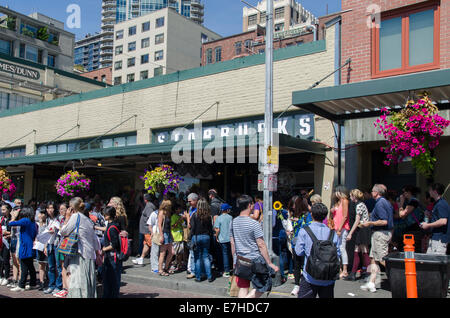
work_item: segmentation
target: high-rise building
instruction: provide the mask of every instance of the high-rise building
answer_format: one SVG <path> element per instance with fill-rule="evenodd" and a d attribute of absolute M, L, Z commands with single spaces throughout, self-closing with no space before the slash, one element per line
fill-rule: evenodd
<path fill-rule="evenodd" d="M 82 66 L 84 70 L 89 71 L 99 70 L 101 61 L 105 61 L 100 55 L 100 50 L 102 35 L 98 33 L 99 34 L 92 35 L 88 34 L 84 39 L 80 40 L 75 43 L 75 47 L 74 62 L 75 66 Z"/>
<path fill-rule="evenodd" d="M 314 25 L 318 24 L 316 17 L 310 12 L 304 8 L 301 4 L 294 0 L 274 0 L 274 12 L 273 10 L 275 32 L 285 31 L 307 25 Z M 243 32 L 251 31 L 256 29 L 258 25 L 265 27 L 266 25 L 266 14 L 267 4 L 266 0 L 261 0 L 256 7 L 258 9 L 245 7 L 243 9 Z"/>
<path fill-rule="evenodd" d="M 113 81 L 114 85 L 142 80 L 156 76 L 201 66 L 201 55 L 202 43 L 219 39 L 219 35 L 181 15 L 170 7 L 118 23 L 114 27 L 114 34 Z"/>
<path fill-rule="evenodd" d="M 112 66 L 112 51 L 114 43 L 114 24 L 142 16 L 149 13 L 168 7 L 175 9 L 180 14 L 190 19 L 199 24 L 203 24 L 204 6 L 201 0 L 102 0 L 102 24 L 101 57 L 102 55 L 101 67 L 108 67 Z"/>

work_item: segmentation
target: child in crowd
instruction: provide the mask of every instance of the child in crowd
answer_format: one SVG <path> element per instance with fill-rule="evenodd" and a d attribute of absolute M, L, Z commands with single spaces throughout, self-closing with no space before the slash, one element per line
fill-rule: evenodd
<path fill-rule="evenodd" d="M 230 213 L 232 208 L 229 204 L 225 203 L 221 205 L 221 214 L 216 220 L 214 227 L 217 242 L 219 242 L 221 248 L 222 254 L 223 273 L 223 277 L 230 277 L 230 272 L 231 268 L 230 263 L 231 256 L 230 233 L 230 226 L 233 219 Z"/>

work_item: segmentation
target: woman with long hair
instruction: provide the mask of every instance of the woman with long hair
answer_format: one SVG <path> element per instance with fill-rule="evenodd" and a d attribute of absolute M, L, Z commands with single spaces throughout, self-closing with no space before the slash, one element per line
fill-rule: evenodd
<path fill-rule="evenodd" d="M 20 227 L 20 245 L 19 254 L 21 273 L 20 280 L 18 286 L 10 290 L 20 292 L 25 290 L 25 285 L 28 275 L 30 276 L 30 282 L 29 289 L 36 289 L 36 271 L 33 262 L 33 243 L 37 234 L 36 226 L 34 219 L 35 213 L 30 207 L 24 207 L 20 212 L 20 214 L 13 213 L 10 226 L 16 226 Z"/>
<path fill-rule="evenodd" d="M 10 232 L 9 230 L 10 246 L 10 252 L 12 263 L 13 273 L 13 277 L 11 282 L 6 286 L 12 288 L 18 287 L 19 279 L 21 272 L 19 257 L 20 232 L 20 228 L 17 226 L 11 226 L 9 223 Z M 11 210 L 11 219 L 13 217 L 18 218 L 19 213 L 20 215 L 21 208 L 16 207 Z"/>
<path fill-rule="evenodd" d="M 172 202 L 169 200 L 163 200 L 159 208 L 158 217 L 158 229 L 161 234 L 160 249 L 159 261 L 158 268 L 160 276 L 167 276 L 174 273 L 173 271 L 169 271 L 171 261 L 173 256 L 172 252 L 173 246 L 173 239 L 171 231 Z M 165 268 L 163 268 L 164 262 L 165 264 Z"/>
<path fill-rule="evenodd" d="M 58 211 L 59 211 L 59 215 L 58 219 L 59 223 L 59 228 L 56 234 L 55 243 L 54 242 L 55 250 L 56 266 L 61 268 L 61 273 L 62 289 L 58 290 L 56 287 L 52 294 L 52 295 L 59 298 L 66 298 L 68 293 L 68 275 L 66 265 L 64 259 L 64 254 L 61 254 L 58 250 L 59 245 L 61 242 L 62 238 L 60 230 L 65 222 L 66 219 L 70 218 L 70 212 L 68 209 L 68 203 L 60 203 Z M 58 285 L 58 277 L 56 281 Z"/>
<path fill-rule="evenodd" d="M 335 231 L 339 238 L 339 247 L 341 252 L 342 270 L 340 274 L 340 278 L 348 277 L 348 257 L 346 249 L 346 238 L 350 229 L 349 224 L 349 197 L 348 190 L 343 186 L 337 186 L 334 192 L 335 202 L 335 209 L 333 214 L 334 226 Z"/>
<path fill-rule="evenodd" d="M 4 201 L 1 205 L 0 225 L 2 228 L 2 237 L 0 237 L 2 241 L 3 245 L 1 249 L 0 258 L 0 285 L 5 286 L 9 283 L 10 271 L 10 236 L 11 236 L 10 232 L 11 230 L 9 224 L 11 217 L 12 206 Z"/>
<path fill-rule="evenodd" d="M 351 240 L 354 235 L 355 237 L 355 246 L 352 270 L 345 280 L 354 281 L 356 280 L 356 275 L 360 262 L 359 252 L 363 254 L 363 269 L 367 269 L 370 264 L 369 251 L 369 247 L 371 236 L 371 232 L 369 228 L 359 226 L 369 221 L 369 212 L 367 207 L 363 201 L 364 200 L 364 196 L 363 192 L 358 189 L 353 189 L 350 193 L 350 199 L 355 203 L 356 209 L 356 214 L 355 221 L 352 228 L 347 236 L 347 241 Z M 366 277 L 367 275 L 364 271 L 361 277 Z"/>
<path fill-rule="evenodd" d="M 291 224 L 292 232 L 287 234 L 291 236 L 292 249 L 294 250 L 297 239 L 298 234 L 301 228 L 311 223 L 312 219 L 310 216 L 308 203 L 307 199 L 301 196 L 293 196 L 289 202 L 288 207 L 289 212 L 290 216 L 289 220 Z M 303 266 L 304 260 L 304 256 L 298 256 L 295 252 L 292 253 L 293 257 L 295 286 L 291 293 L 292 295 L 297 296 L 299 291 L 299 287 L 301 275 L 301 270 Z"/>
<path fill-rule="evenodd" d="M 103 276 L 103 298 L 119 298 L 122 267 L 122 260 L 117 257 L 121 250 L 121 245 L 119 226 L 116 222 L 116 211 L 114 207 L 108 205 L 104 212 L 105 219 L 108 223 L 107 229 L 104 236 L 104 246 L 102 249 L 102 254 L 104 255 Z"/>
<path fill-rule="evenodd" d="M 96 279 L 95 264 L 101 257 L 101 251 L 100 243 L 94 229 L 94 223 L 87 217 L 83 213 L 85 205 L 81 198 L 77 197 L 70 200 L 68 212 L 71 216 L 65 220 L 65 223 L 61 230 L 61 235 L 65 237 L 78 230 L 78 254 L 69 257 L 65 256 L 65 263 L 68 265 L 66 270 L 70 273 L 69 278 L 69 288 L 67 297 L 72 298 L 96 298 Z"/>
<path fill-rule="evenodd" d="M 127 227 L 128 229 L 128 219 L 125 207 L 123 202 L 121 198 L 117 197 L 112 197 L 109 202 L 108 205 L 114 207 L 116 211 L 116 221 L 119 225 L 121 232 L 121 236 L 128 236 Z M 104 232 L 106 229 L 105 227 Z"/>
<path fill-rule="evenodd" d="M 197 212 L 192 216 L 191 223 L 191 239 L 195 243 L 194 254 L 196 282 L 202 282 L 202 273 L 205 272 L 208 280 L 210 282 L 214 281 L 211 268 L 211 262 L 209 257 L 210 239 L 213 233 L 213 229 L 211 215 L 210 206 L 206 200 L 202 198 L 198 201 L 197 208 Z"/>
<path fill-rule="evenodd" d="M 61 219 L 58 214 L 58 209 L 57 205 L 53 202 L 48 202 L 46 206 L 47 218 L 48 220 L 47 231 L 52 234 L 44 250 L 44 254 L 47 256 L 48 266 L 48 288 L 43 292 L 47 294 L 58 293 L 63 289 L 62 274 L 62 270 L 61 263 L 57 259 L 57 248 L 60 240 L 59 239 L 58 233 L 61 226 Z"/>
<path fill-rule="evenodd" d="M 47 275 L 47 265 L 48 261 L 46 256 L 43 250 L 36 249 L 36 259 L 38 263 L 39 267 L 39 286 L 38 291 L 44 291 L 45 278 Z M 38 210 L 36 223 L 37 231 L 37 237 L 35 241 L 38 241 L 39 237 L 38 236 L 42 234 L 46 229 L 48 224 L 47 213 L 46 209 Z"/>

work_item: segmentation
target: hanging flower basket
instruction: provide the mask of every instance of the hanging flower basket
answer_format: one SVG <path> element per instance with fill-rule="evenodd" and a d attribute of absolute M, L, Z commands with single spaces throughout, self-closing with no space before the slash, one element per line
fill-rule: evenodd
<path fill-rule="evenodd" d="M 84 175 L 79 173 L 78 171 L 69 171 L 69 172 L 61 176 L 58 180 L 56 184 L 56 189 L 58 194 L 62 197 L 73 197 L 78 194 L 84 191 L 88 191 L 91 183 L 91 180 Z"/>
<path fill-rule="evenodd" d="M 0 169 L 0 194 L 8 194 L 11 199 L 14 195 L 16 191 L 16 186 L 15 186 L 6 170 L 2 169 Z"/>
<path fill-rule="evenodd" d="M 146 170 L 145 175 L 140 178 L 144 181 L 144 187 L 150 194 L 161 193 L 164 195 L 171 191 L 177 191 L 180 184 L 184 179 L 179 176 L 174 172 L 174 168 L 168 165 L 160 165 L 154 169 L 150 171 Z"/>
<path fill-rule="evenodd" d="M 386 146 L 381 149 L 386 155 L 385 165 L 397 164 L 411 156 L 413 165 L 417 171 L 427 177 L 431 177 L 434 171 L 434 167 L 436 160 L 434 153 L 435 148 L 439 145 L 439 139 L 443 134 L 445 129 L 450 125 L 450 121 L 438 115 L 438 109 L 432 102 L 426 93 L 417 102 L 410 100 L 401 111 L 392 114 L 385 108 L 382 109 L 382 116 L 373 124 L 379 129 L 378 134 L 383 135 L 386 140 Z"/>

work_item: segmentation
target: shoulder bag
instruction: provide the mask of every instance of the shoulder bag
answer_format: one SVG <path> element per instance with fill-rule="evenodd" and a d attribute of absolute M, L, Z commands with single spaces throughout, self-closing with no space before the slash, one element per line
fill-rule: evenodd
<path fill-rule="evenodd" d="M 80 216 L 78 215 L 76 227 L 76 231 L 72 231 L 70 235 L 63 238 L 58 248 L 58 252 L 64 255 L 70 256 L 74 256 L 78 254 L 78 244 L 79 238 L 78 234 L 79 232 Z"/>
<path fill-rule="evenodd" d="M 157 245 L 161 245 L 161 240 L 163 237 L 163 233 L 160 233 L 158 227 L 157 228 L 158 231 L 152 235 L 152 243 L 156 244 Z M 165 222 L 165 218 L 164 216 L 162 228 L 164 228 Z"/>

